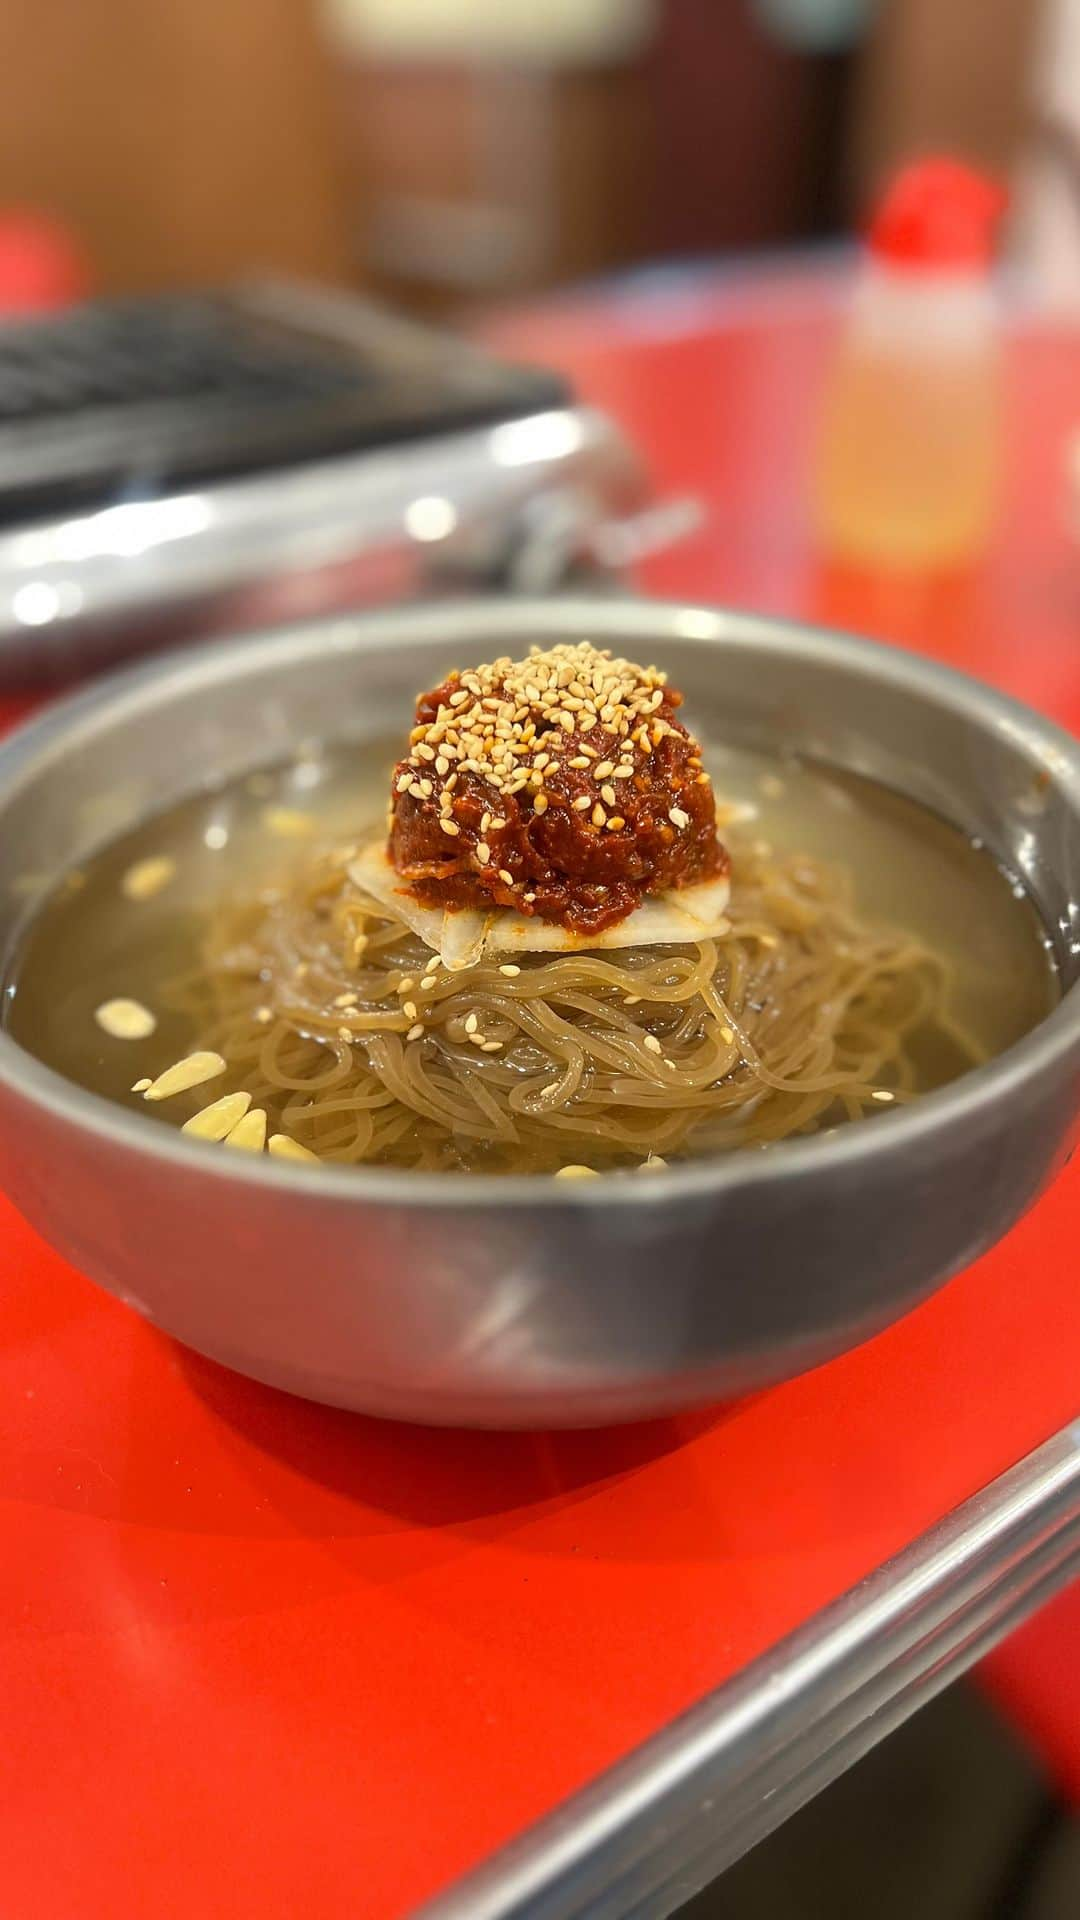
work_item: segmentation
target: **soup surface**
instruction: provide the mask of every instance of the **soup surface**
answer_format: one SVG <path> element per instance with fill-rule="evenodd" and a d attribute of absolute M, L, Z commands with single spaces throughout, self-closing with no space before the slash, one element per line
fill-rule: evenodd
<path fill-rule="evenodd" d="M 390 924 L 346 880 L 350 853 L 383 832 L 393 742 L 382 748 L 322 750 L 189 799 L 119 839 L 58 885 L 32 921 L 5 974 L 4 1021 L 22 1045 L 72 1081 L 164 1124 L 181 1125 L 225 1097 L 227 1118 L 247 1117 L 237 1146 L 287 1141 L 323 1160 L 500 1172 L 628 1169 L 738 1147 L 758 1147 L 888 1111 L 1005 1049 L 1042 1019 L 1058 993 L 1048 943 L 1028 898 L 983 849 L 913 804 L 861 778 L 732 749 L 707 750 L 723 840 L 732 853 L 731 939 L 605 955 L 524 956 L 522 965 L 447 976 L 408 929 Z M 207 1081 L 147 1104 L 146 1085 L 194 1050 L 211 1049 L 225 1064 Z"/>

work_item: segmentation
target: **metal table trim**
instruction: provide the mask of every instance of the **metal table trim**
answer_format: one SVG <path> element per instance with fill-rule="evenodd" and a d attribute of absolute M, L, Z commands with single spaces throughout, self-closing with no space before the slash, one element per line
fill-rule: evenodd
<path fill-rule="evenodd" d="M 1054 1436 L 862 1582 L 422 1910 L 428 1920 L 661 1920 L 751 1848 L 1010 1631 L 1080 1570 L 1080 1421 Z"/>

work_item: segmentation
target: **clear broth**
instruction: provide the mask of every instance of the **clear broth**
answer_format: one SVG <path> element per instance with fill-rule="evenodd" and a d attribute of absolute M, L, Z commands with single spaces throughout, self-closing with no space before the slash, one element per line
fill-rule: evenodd
<path fill-rule="evenodd" d="M 160 1122 L 177 1125 L 220 1090 L 209 1086 L 179 1100 L 149 1107 L 131 1089 L 199 1044 L 189 1018 L 161 1007 L 161 983 L 198 967 L 207 930 L 221 911 L 263 889 L 285 886 L 319 848 L 358 834 L 383 818 L 393 746 L 362 753 L 337 749 L 241 778 L 219 790 L 202 793 L 139 825 L 61 881 L 31 922 L 5 973 L 3 1022 L 21 1045 L 70 1080 Z M 707 753 L 720 805 L 734 803 L 744 815 L 721 828 L 738 870 L 739 845 L 763 840 L 778 854 L 803 853 L 850 869 L 859 915 L 912 933 L 950 966 L 947 1012 L 952 1033 L 935 1022 L 906 1043 L 919 1093 L 947 1083 L 972 1064 L 954 1033 L 966 1035 L 976 1056 L 997 1055 L 1038 1024 L 1058 997 L 1051 945 L 1024 890 L 983 849 L 925 810 L 868 780 L 796 761 L 779 762 L 739 749 Z M 146 1040 L 111 1039 L 94 1020 L 99 1005 L 118 996 L 137 1000 L 156 1013 L 158 1029 Z M 164 857 L 176 863 L 172 880 L 148 900 L 127 899 L 123 879 L 135 862 Z"/>

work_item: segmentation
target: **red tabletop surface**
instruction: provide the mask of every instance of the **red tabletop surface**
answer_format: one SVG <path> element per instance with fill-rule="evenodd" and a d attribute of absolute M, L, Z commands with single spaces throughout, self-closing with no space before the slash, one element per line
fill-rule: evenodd
<path fill-rule="evenodd" d="M 887 1334 L 811 1375 L 724 1410 L 600 1434 L 502 1437 L 401 1428 L 303 1404 L 185 1353 L 85 1281 L 0 1205 L 0 1702 L 0 1883 L 5 1917 L 229 1916 L 227 1920 L 401 1916 L 787 1633 L 1079 1412 L 1080 1293 L 1075 1284 L 1080 1168 L 1075 1165 L 998 1249 Z M 819 566 L 806 539 L 803 473 L 833 305 L 812 277 L 788 284 L 769 276 L 751 286 L 715 279 L 565 303 L 502 324 L 502 341 L 565 366 L 641 440 L 662 487 L 697 490 L 710 510 L 706 530 L 647 569 L 650 588 L 860 627 L 922 648 L 1023 695 L 1075 728 L 1080 722 L 1080 560 L 1064 532 L 1063 437 L 1080 418 L 1080 340 L 1028 325 L 1011 343 L 1009 502 L 997 547 L 975 576 L 926 588 L 887 588 Z"/>

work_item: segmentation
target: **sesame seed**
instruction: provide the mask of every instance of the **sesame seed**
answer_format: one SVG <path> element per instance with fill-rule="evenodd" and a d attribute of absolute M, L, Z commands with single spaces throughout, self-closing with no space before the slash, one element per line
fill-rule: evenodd
<path fill-rule="evenodd" d="M 509 887 L 513 885 L 513 875 L 507 870 L 503 869 L 499 871 L 499 878 L 505 885 Z"/>
<path fill-rule="evenodd" d="M 662 1053 L 662 1046 L 660 1041 L 654 1036 L 650 1034 L 645 1036 L 644 1043 L 645 1047 L 651 1052 L 658 1054 Z"/>
<path fill-rule="evenodd" d="M 582 795 L 575 799 L 572 804 L 574 810 L 582 812 L 588 810 L 592 804 L 590 795 Z"/>
<path fill-rule="evenodd" d="M 605 784 L 601 789 L 601 796 L 607 805 L 614 807 L 616 803 L 616 794 L 613 786 L 609 784 Z"/>
<path fill-rule="evenodd" d="M 624 1004 L 628 1006 L 640 1003 L 641 996 L 637 994 L 626 994 L 624 997 Z"/>
<path fill-rule="evenodd" d="M 399 995 L 407 993 L 413 989 L 415 983 L 413 977 L 409 975 L 404 975 L 398 983 L 396 991 Z"/>
<path fill-rule="evenodd" d="M 598 802 L 593 808 L 591 816 L 592 824 L 599 827 L 604 825 L 607 817 L 603 808 Z"/>
<path fill-rule="evenodd" d="M 882 1089 L 874 1090 L 871 1097 L 876 1101 L 884 1103 L 890 1103 L 894 1101 L 895 1097 L 893 1093 L 887 1090 Z"/>
<path fill-rule="evenodd" d="M 263 809 L 262 820 L 268 831 L 278 837 L 287 838 L 300 838 L 313 833 L 316 824 L 313 816 L 297 809 L 280 806 L 273 806 Z"/>
<path fill-rule="evenodd" d="M 433 975 L 426 975 L 421 980 L 419 984 L 419 990 L 422 994 L 436 990 L 437 982 Z"/>
<path fill-rule="evenodd" d="M 126 870 L 121 883 L 121 890 L 128 899 L 140 901 L 150 898 L 170 883 L 176 872 L 176 861 L 164 855 L 139 860 Z"/>
<path fill-rule="evenodd" d="M 139 1040 L 149 1037 L 156 1030 L 157 1020 L 153 1013 L 140 1002 L 126 998 L 116 998 L 103 1003 L 97 1007 L 94 1017 L 98 1026 L 111 1037 L 124 1040 Z"/>
<path fill-rule="evenodd" d="M 320 1157 L 289 1136 L 279 1133 L 270 1136 L 267 1146 L 268 1153 L 272 1156 L 300 1162 L 317 1162 Z"/>
<path fill-rule="evenodd" d="M 579 754 L 569 760 L 568 765 L 574 769 L 587 769 L 591 763 L 585 754 Z"/>
<path fill-rule="evenodd" d="M 346 992 L 337 996 L 332 1003 L 335 1008 L 346 1008 L 357 1005 L 359 996 L 354 992 Z"/>
<path fill-rule="evenodd" d="M 571 1163 L 564 1166 L 555 1173 L 554 1178 L 565 1179 L 578 1179 L 599 1177 L 595 1170 L 584 1165 Z"/>
<path fill-rule="evenodd" d="M 608 778 L 613 771 L 614 763 L 610 760 L 605 760 L 597 765 L 594 769 L 594 778 L 598 781 Z"/>
<path fill-rule="evenodd" d="M 549 798 L 544 792 L 540 792 L 536 797 L 534 804 L 534 813 L 542 815 L 548 808 L 549 804 Z"/>
<path fill-rule="evenodd" d="M 491 1053 L 497 1051 L 502 1050 L 503 1042 L 494 1039 L 482 1042 L 482 1050 L 486 1053 Z"/>
<path fill-rule="evenodd" d="M 144 1097 L 149 1101 L 157 1101 L 172 1097 L 217 1076 L 226 1070 L 226 1062 L 220 1054 L 210 1051 L 197 1051 L 185 1057 L 166 1070 L 144 1090 Z"/>
<path fill-rule="evenodd" d="M 253 1109 L 245 1114 L 225 1136 L 224 1141 L 225 1146 L 257 1153 L 261 1153 L 265 1145 L 267 1129 L 267 1115 L 264 1109 Z"/>
<path fill-rule="evenodd" d="M 453 837 L 457 837 L 460 832 L 459 826 L 451 819 L 445 817 L 440 819 L 440 826 L 443 832 Z"/>
<path fill-rule="evenodd" d="M 491 853 L 489 845 L 485 841 L 481 841 L 476 844 L 475 853 L 476 857 L 481 865 L 486 865 L 490 862 Z"/>
<path fill-rule="evenodd" d="M 417 1007 L 413 1001 L 410 1000 L 403 1002 L 402 1011 L 403 1016 L 411 1022 L 415 1020 L 417 1015 Z"/>
<path fill-rule="evenodd" d="M 516 977 L 520 975 L 521 968 L 515 964 L 508 963 L 500 965 L 499 970 L 500 974 L 507 977 Z"/>
<path fill-rule="evenodd" d="M 475 1013 L 470 1013 L 465 1020 L 465 1032 L 471 1035 L 476 1032 L 479 1024 L 478 1017 Z"/>
<path fill-rule="evenodd" d="M 690 817 L 681 807 L 674 806 L 669 810 L 668 818 L 677 828 L 682 829 L 690 825 Z"/>
<path fill-rule="evenodd" d="M 626 822 L 623 816 L 617 814 L 613 814 L 607 819 L 606 826 L 608 831 L 618 831 L 625 827 Z"/>
<path fill-rule="evenodd" d="M 238 1092 L 225 1096 L 200 1110 L 182 1125 L 181 1131 L 188 1135 L 212 1141 L 223 1141 L 244 1117 L 251 1106 L 251 1095 L 247 1092 Z"/>
<path fill-rule="evenodd" d="M 720 1030 L 721 1038 L 725 1044 L 730 1044 L 733 1040 L 735 1036 L 733 1031 L 730 1027 L 725 1025 Z"/>
<path fill-rule="evenodd" d="M 415 1022 L 408 1030 L 405 1037 L 407 1042 L 414 1042 L 422 1036 L 425 1030 L 422 1022 Z"/>
<path fill-rule="evenodd" d="M 437 971 L 441 963 L 440 959 L 438 955 L 433 955 L 426 964 L 424 970 L 425 974 L 431 974 Z"/>
<path fill-rule="evenodd" d="M 478 1032 L 473 1032 L 468 1035 L 469 1042 L 483 1050 L 486 1046 L 485 1037 Z"/>

